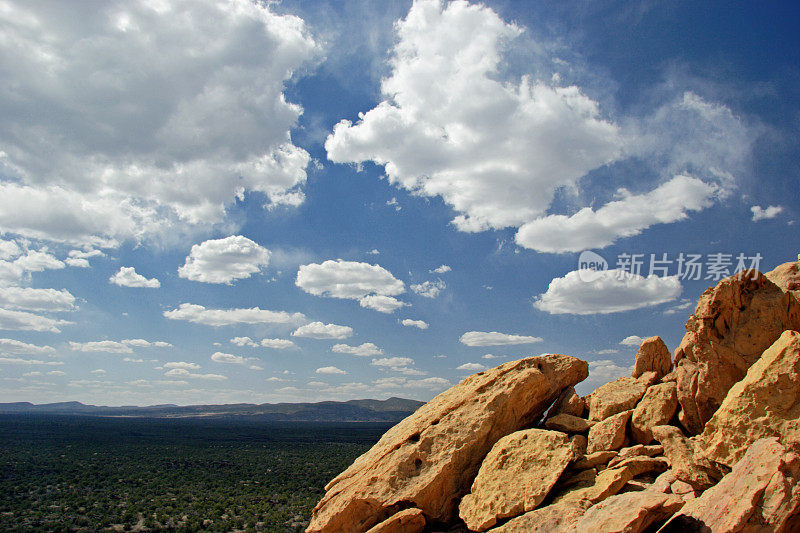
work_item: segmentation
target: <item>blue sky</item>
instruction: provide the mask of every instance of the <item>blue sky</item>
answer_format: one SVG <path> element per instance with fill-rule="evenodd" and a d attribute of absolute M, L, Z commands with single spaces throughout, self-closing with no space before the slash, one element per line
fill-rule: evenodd
<path fill-rule="evenodd" d="M 105 405 L 178 403 L 309 401 L 394 396 L 428 399 L 473 372 L 527 355 L 564 352 L 592 362 L 582 393 L 629 371 L 640 337 L 660 334 L 673 350 L 698 296 L 719 278 L 753 262 L 763 271 L 796 257 L 798 200 L 798 9 L 779 1 L 735 6 L 720 2 L 450 2 L 284 1 L 262 5 L 249 2 L 153 1 L 89 3 L 11 2 L 0 8 L 0 118 L 0 401 L 79 401 Z M 579 258 L 605 262 L 603 271 L 580 270 Z"/>

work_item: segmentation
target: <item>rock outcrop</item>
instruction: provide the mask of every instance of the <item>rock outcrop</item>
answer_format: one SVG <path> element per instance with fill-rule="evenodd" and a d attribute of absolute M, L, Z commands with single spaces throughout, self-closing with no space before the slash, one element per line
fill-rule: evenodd
<path fill-rule="evenodd" d="M 607 383 L 582 399 L 573 386 L 588 376 L 588 364 L 570 356 L 552 355 L 521 359 L 474 375 L 435 398 L 386 433 L 376 445 L 326 486 L 326 493 L 313 512 L 308 532 L 374 533 L 460 531 L 576 533 L 586 531 L 619 532 L 800 532 L 800 332 L 800 261 L 780 266 L 766 275 L 750 271 L 723 280 L 702 295 L 672 364 L 666 345 L 657 336 L 645 340 L 638 351 L 632 375 Z"/>
<path fill-rule="evenodd" d="M 496 442 L 506 435 L 530 426 L 539 419 L 563 390 L 585 379 L 588 374 L 588 363 L 565 355 L 547 355 L 509 362 L 492 369 L 470 376 L 459 384 L 442 393 L 388 431 L 378 443 L 326 486 L 326 494 L 315 508 L 308 528 L 308 532 L 363 532 L 405 507 L 416 507 L 423 511 L 427 519 L 436 522 L 449 522 L 456 518 L 457 507 L 462 496 L 467 493 L 485 456 Z"/>

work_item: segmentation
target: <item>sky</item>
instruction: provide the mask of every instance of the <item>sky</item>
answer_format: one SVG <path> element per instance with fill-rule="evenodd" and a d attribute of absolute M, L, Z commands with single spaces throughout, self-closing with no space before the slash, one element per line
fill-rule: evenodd
<path fill-rule="evenodd" d="M 86 2 L 0 0 L 0 388 L 0 402 L 80 402 L 103 405 L 296 402 L 397 396 L 427 400 L 470 374 L 525 356 L 559 352 L 589 360 L 590 372 L 579 393 L 629 373 L 640 339 L 657 334 L 674 350 L 700 293 L 743 267 L 767 271 L 798 256 L 800 77 L 797 6 L 783 2 L 608 2 L 288 0 L 276 2 L 189 0 L 117 0 Z"/>

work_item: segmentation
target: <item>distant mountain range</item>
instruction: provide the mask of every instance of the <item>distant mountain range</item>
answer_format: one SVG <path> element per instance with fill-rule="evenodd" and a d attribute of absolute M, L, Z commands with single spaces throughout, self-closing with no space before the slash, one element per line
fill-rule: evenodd
<path fill-rule="evenodd" d="M 44 404 L 34 404 L 27 402 L 0 403 L 0 414 L 50 414 L 114 417 L 158 418 L 243 418 L 268 421 L 308 422 L 396 422 L 417 410 L 425 402 L 393 397 L 386 400 L 363 399 L 340 402 L 332 401 L 308 403 L 248 404 L 201 405 L 181 406 L 170 404 L 141 407 L 137 406 L 125 406 L 115 407 L 88 405 L 77 402 L 64 402 Z"/>

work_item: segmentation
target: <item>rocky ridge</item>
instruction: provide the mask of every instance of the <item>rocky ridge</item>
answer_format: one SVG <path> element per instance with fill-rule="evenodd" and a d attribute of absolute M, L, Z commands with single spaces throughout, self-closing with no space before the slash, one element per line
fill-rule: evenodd
<path fill-rule="evenodd" d="M 314 509 L 307 532 L 353 532 L 414 533 L 451 531 L 530 532 L 703 532 L 800 531 L 800 291 L 800 261 L 785 264 L 766 274 L 748 270 L 728 278 L 704 292 L 686 325 L 686 334 L 672 357 L 660 337 L 645 338 L 637 354 L 632 375 L 606 384 L 582 399 L 573 387 L 588 376 L 588 363 L 567 355 L 548 355 L 517 360 L 473 375 L 433 399 L 386 433 L 374 447 L 326 486 L 326 494 Z"/>

